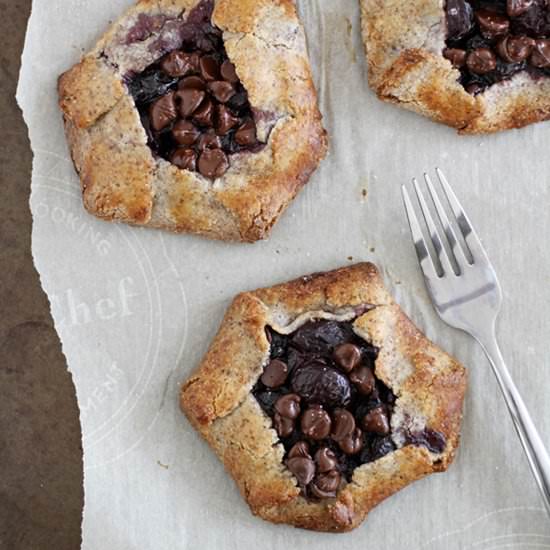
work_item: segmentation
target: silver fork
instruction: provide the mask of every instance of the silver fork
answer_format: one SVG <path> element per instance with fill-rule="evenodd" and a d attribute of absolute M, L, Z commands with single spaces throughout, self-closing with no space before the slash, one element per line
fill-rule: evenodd
<path fill-rule="evenodd" d="M 429 175 L 423 174 L 443 231 L 436 225 L 417 181 L 413 179 L 414 187 L 436 257 L 432 256 L 406 186 L 402 186 L 403 197 L 414 244 L 427 287 L 435 309 L 444 322 L 468 333 L 477 340 L 485 352 L 493 369 L 537 484 L 541 492 L 547 511 L 550 516 L 550 458 L 520 394 L 513 381 L 505 364 L 496 339 L 495 324 L 502 302 L 502 292 L 495 272 L 482 245 L 467 216 L 441 170 L 435 169 L 466 247 L 460 243 Z M 448 243 L 451 254 L 447 252 L 443 244 L 444 239 Z"/>

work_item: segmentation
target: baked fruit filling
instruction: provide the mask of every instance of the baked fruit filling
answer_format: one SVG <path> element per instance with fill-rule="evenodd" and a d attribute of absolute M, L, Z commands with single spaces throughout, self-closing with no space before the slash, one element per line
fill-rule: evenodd
<path fill-rule="evenodd" d="M 447 35 L 446 46 L 442 54 L 461 71 L 460 82 L 470 94 L 478 94 L 494 84 L 509 79 L 518 72 L 525 71 L 535 78 L 550 76 L 550 0 L 446 0 Z"/>
<path fill-rule="evenodd" d="M 285 450 L 285 464 L 295 477 L 305 497 L 312 499 L 334 498 L 341 485 L 352 478 L 353 472 L 360 465 L 374 461 L 395 450 L 396 446 L 392 437 L 392 417 L 396 396 L 375 374 L 374 365 L 380 351 L 356 335 L 350 322 L 321 320 L 308 322 L 289 335 L 279 334 L 270 327 L 266 329 L 271 348 L 270 359 L 252 393 L 264 411 L 271 419 Z M 403 434 L 406 444 L 423 445 L 433 452 L 439 453 L 445 449 L 446 441 L 442 434 L 426 428 L 420 432 Z"/>
<path fill-rule="evenodd" d="M 241 152 L 257 152 L 264 145 L 257 140 L 256 125 L 246 91 L 226 53 L 221 30 L 211 24 L 211 20 L 214 4 L 213 0 L 204 0 L 190 12 L 180 31 L 182 42 L 181 48 L 171 51 L 138 75 L 134 75 L 127 81 L 130 92 L 134 99 L 148 137 L 148 144 L 154 153 L 182 169 L 198 172 L 206 178 L 215 179 L 223 176 L 230 166 L 231 155 Z"/>

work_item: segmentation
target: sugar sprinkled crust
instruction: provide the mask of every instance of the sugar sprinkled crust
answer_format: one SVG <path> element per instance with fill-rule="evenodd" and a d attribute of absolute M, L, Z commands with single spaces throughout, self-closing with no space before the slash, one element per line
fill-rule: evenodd
<path fill-rule="evenodd" d="M 85 208 L 100 218 L 180 232 L 191 232 L 222 240 L 254 241 L 265 237 L 279 216 L 308 179 L 326 153 L 327 143 L 319 112 L 308 59 L 304 32 L 292 0 L 216 0 L 212 22 L 222 30 L 227 53 L 248 93 L 252 107 L 258 114 L 258 136 L 268 139 L 267 144 L 259 153 L 233 155 L 230 168 L 223 177 L 211 182 L 197 173 L 179 169 L 167 161 L 154 157 L 147 143 L 147 137 L 123 78 L 142 71 L 166 52 L 179 47 L 179 27 L 199 0 L 140 0 L 107 31 L 92 50 L 76 65 L 59 78 L 59 102 L 64 115 L 67 136 L 75 166 L 80 176 Z M 147 33 L 135 34 L 140 18 L 147 18 Z"/>
<path fill-rule="evenodd" d="M 199 367 L 182 386 L 180 403 L 183 411 L 191 423 L 210 444 L 236 482 L 253 513 L 269 521 L 320 531 L 348 531 L 358 526 L 374 506 L 408 484 L 432 472 L 445 471 L 453 459 L 458 444 L 466 377 L 465 370 L 459 363 L 428 340 L 410 321 L 386 291 L 375 266 L 364 263 L 330 272 L 316 274 L 280 285 L 238 295 L 228 310 L 217 335 Z M 381 348 L 374 370 L 378 376 L 398 397 L 392 420 L 392 430 L 398 449 L 375 461 L 355 469 L 352 480 L 332 499 L 309 501 L 302 496 L 294 478 L 283 464 L 284 449 L 268 417 L 250 392 L 269 359 L 269 345 L 265 330 L 267 324 L 283 334 L 311 319 L 320 317 L 347 320 L 355 318 L 354 329 L 358 335 Z M 403 445 L 399 434 L 411 426 L 429 426 L 445 436 L 446 442 L 443 452 L 434 453 L 423 447 Z"/>
<path fill-rule="evenodd" d="M 460 74 L 442 54 L 445 45 L 446 25 L 442 0 L 418 0 L 414 2 L 402 2 L 398 0 L 360 0 L 363 38 L 368 60 L 369 84 L 381 100 L 393 103 L 458 129 L 462 134 L 480 134 L 521 127 L 533 123 L 550 119 L 550 78 L 532 78 L 522 71 L 509 80 L 494 85 L 475 97 L 467 92 L 458 81 Z"/>

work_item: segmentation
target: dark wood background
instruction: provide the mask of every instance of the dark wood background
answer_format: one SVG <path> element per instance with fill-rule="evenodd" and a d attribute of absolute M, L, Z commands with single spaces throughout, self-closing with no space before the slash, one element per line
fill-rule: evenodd
<path fill-rule="evenodd" d="M 32 159 L 26 129 L 15 100 L 15 94 L 27 21 L 32 0 L 0 0 L 0 141 L 0 484 L 0 550 L 72 550 L 80 548 L 80 528 L 83 498 L 81 436 L 74 388 L 50 315 L 48 302 L 42 290 L 31 258 L 31 215 L 29 209 L 30 180 Z"/>

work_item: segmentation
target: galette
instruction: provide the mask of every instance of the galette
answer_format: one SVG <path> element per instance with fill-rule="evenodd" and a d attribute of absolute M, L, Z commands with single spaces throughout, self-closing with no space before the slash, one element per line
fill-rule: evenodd
<path fill-rule="evenodd" d="M 274 223 L 308 179 L 326 153 L 327 144 L 312 78 L 304 33 L 293 0 L 140 0 L 104 34 L 95 47 L 59 79 L 59 97 L 72 158 L 80 178 L 85 208 L 100 218 L 180 232 L 191 232 L 222 240 L 254 241 L 266 237 Z"/>

